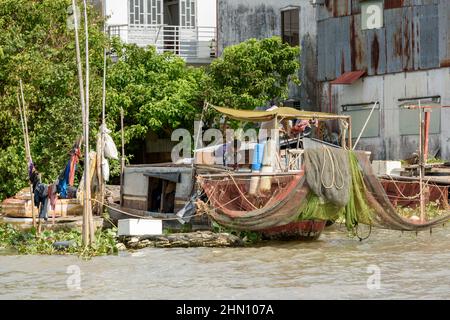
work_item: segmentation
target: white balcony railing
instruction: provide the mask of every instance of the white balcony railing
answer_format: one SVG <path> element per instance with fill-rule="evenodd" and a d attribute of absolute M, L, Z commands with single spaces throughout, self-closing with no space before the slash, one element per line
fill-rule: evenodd
<path fill-rule="evenodd" d="M 187 27 L 163 25 L 135 25 L 131 26 L 127 25 L 110 25 L 108 29 L 110 37 L 119 36 L 125 43 L 134 43 L 140 46 L 154 45 L 158 52 L 171 52 L 179 56 L 184 58 L 188 61 L 202 60 L 215 58 L 217 53 L 217 31 L 216 27 Z"/>

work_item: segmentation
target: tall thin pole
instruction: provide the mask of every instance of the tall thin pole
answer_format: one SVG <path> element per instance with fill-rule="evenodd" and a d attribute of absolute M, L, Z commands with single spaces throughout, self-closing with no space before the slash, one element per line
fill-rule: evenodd
<path fill-rule="evenodd" d="M 79 82 L 80 100 L 82 112 L 83 131 L 83 135 L 86 146 L 87 145 L 86 141 L 85 130 L 86 126 L 85 125 L 85 98 L 83 76 L 81 62 L 81 58 L 79 41 L 78 28 L 79 26 L 78 21 L 76 1 L 72 0 L 72 4 L 74 17 L 75 31 L 75 39 L 76 55 L 78 78 Z M 82 235 L 82 239 L 83 245 L 87 245 L 89 241 L 88 215 L 88 211 L 87 209 L 89 205 L 86 200 L 86 192 L 85 192 L 83 204 L 83 218 Z M 86 186 L 88 167 L 89 169 L 89 157 L 85 157 L 85 162 L 84 185 Z"/>
<path fill-rule="evenodd" d="M 124 138 L 124 114 L 122 106 L 121 109 L 121 173 L 120 177 L 121 195 L 121 205 L 123 205 L 122 199 L 123 191 L 124 176 L 125 158 Z"/>
<path fill-rule="evenodd" d="M 103 213 L 103 204 L 105 196 L 105 184 L 106 182 L 103 175 L 102 168 L 102 162 L 104 158 L 105 133 L 106 127 L 106 83 L 107 51 L 106 46 L 103 51 L 103 72 L 102 95 L 102 122 L 101 131 L 100 146 L 97 151 L 100 153 L 100 157 L 96 158 L 100 160 L 100 164 L 96 166 L 100 169 L 98 175 L 99 176 L 100 190 L 100 212 Z M 104 33 L 106 36 L 106 23 L 105 21 L 104 29 Z M 106 17 L 105 10 L 104 11 L 104 17 Z"/>
<path fill-rule="evenodd" d="M 421 100 L 419 100 L 419 134 L 419 170 L 420 192 L 420 218 L 421 222 L 425 222 L 425 214 L 424 191 L 423 183 L 424 171 L 424 163 L 423 140 L 422 142 L 423 136 L 423 130 L 422 115 Z"/>
<path fill-rule="evenodd" d="M 27 129 L 25 125 L 25 118 L 26 116 L 21 104 L 18 93 L 16 93 L 17 103 L 18 103 L 21 120 L 22 129 L 24 138 L 24 144 L 26 157 L 26 161 L 27 175 L 28 175 L 29 165 L 30 160 L 31 162 L 31 154 L 29 146 L 28 136 L 27 133 Z M 31 208 L 32 215 L 33 227 L 36 227 L 36 221 L 34 205 L 34 200 L 33 187 L 31 182 L 28 177 L 30 190 Z M 21 89 L 21 93 L 23 92 L 21 82 L 20 80 Z"/>
<path fill-rule="evenodd" d="M 89 231 L 89 235 L 88 239 L 89 244 L 92 244 L 94 239 L 94 226 L 92 213 L 91 198 L 90 169 L 89 146 L 89 71 L 89 43 L 88 22 L 87 7 L 86 0 L 83 0 L 84 11 L 85 37 L 85 59 L 86 57 L 85 68 L 86 89 L 85 94 L 86 96 L 85 107 L 85 162 L 86 166 L 85 171 L 85 208 L 88 219 Z"/>

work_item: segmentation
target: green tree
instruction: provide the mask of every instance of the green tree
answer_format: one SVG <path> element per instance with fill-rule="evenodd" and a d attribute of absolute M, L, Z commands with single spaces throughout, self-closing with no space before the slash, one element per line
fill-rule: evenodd
<path fill-rule="evenodd" d="M 115 132 L 115 136 L 119 138 L 120 121 L 120 108 L 124 109 L 125 129 L 125 141 L 128 145 L 127 153 L 138 152 L 148 131 L 154 131 L 162 137 L 169 137 L 173 130 L 180 127 L 187 128 L 193 128 L 193 121 L 195 117 L 201 110 L 203 95 L 202 89 L 206 80 L 203 69 L 199 68 L 187 67 L 183 59 L 170 53 L 158 54 L 153 46 L 142 48 L 132 44 L 123 44 L 117 39 L 113 40 L 113 51 L 117 56 L 117 61 L 109 68 L 107 87 L 108 124 Z"/>
<path fill-rule="evenodd" d="M 299 47 L 292 47 L 285 43 L 284 44 L 278 36 L 261 40 L 251 39 L 236 45 L 225 48 L 221 57 L 213 61 L 209 69 L 210 85 L 207 91 L 207 99 L 213 104 L 241 109 L 252 109 L 256 107 L 266 105 L 268 101 L 274 100 L 281 101 L 288 97 L 288 85 L 290 81 L 300 84 L 297 74 L 300 67 L 299 58 L 300 51 Z"/>
<path fill-rule="evenodd" d="M 23 139 L 16 96 L 19 79 L 23 79 L 25 99 L 28 107 L 28 120 L 32 157 L 45 182 L 53 181 L 64 167 L 68 158 L 67 154 L 76 138 L 82 134 L 81 117 L 74 43 L 74 31 L 67 28 L 68 8 L 72 0 L 0 0 L 0 168 L 0 199 L 13 194 L 20 188 L 27 185 L 27 177 Z M 94 141 L 95 130 L 98 126 L 101 106 L 101 79 L 103 64 L 103 48 L 107 43 L 102 31 L 102 16 L 96 11 L 89 8 L 89 39 L 91 68 L 90 72 L 91 86 L 91 124 L 94 129 L 92 136 Z M 80 32 L 82 44 L 84 42 L 84 32 Z"/>

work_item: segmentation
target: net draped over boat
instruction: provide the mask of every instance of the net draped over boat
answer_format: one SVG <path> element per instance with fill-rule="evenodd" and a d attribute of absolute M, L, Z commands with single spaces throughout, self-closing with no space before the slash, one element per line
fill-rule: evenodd
<path fill-rule="evenodd" d="M 283 225 L 294 221 L 311 220 L 336 220 L 340 217 L 344 218 L 347 230 L 355 230 L 359 223 L 390 229 L 409 231 L 415 231 L 427 229 L 441 224 L 450 219 L 450 214 L 422 223 L 414 222 L 399 215 L 389 199 L 381 183 L 374 174 L 368 158 L 364 152 L 356 152 L 331 148 L 321 149 L 305 149 L 305 161 L 304 170 L 290 175 L 283 174 L 264 177 L 258 179 L 270 179 L 270 187 L 266 191 L 250 194 L 251 177 L 237 174 L 233 172 L 227 172 L 222 175 L 199 175 L 198 180 L 208 198 L 210 208 L 207 212 L 215 221 L 224 226 L 238 230 L 249 230 L 256 231 Z"/>

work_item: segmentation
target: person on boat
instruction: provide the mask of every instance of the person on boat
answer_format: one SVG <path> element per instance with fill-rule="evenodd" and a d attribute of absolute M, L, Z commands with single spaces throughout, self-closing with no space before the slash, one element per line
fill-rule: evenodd
<path fill-rule="evenodd" d="M 300 134 L 304 133 L 305 135 L 309 133 L 312 127 L 313 126 L 317 126 L 319 121 L 315 120 L 302 120 L 298 119 L 295 123 L 290 129 L 289 133 L 288 131 L 288 136 L 292 137 L 296 137 Z"/>

